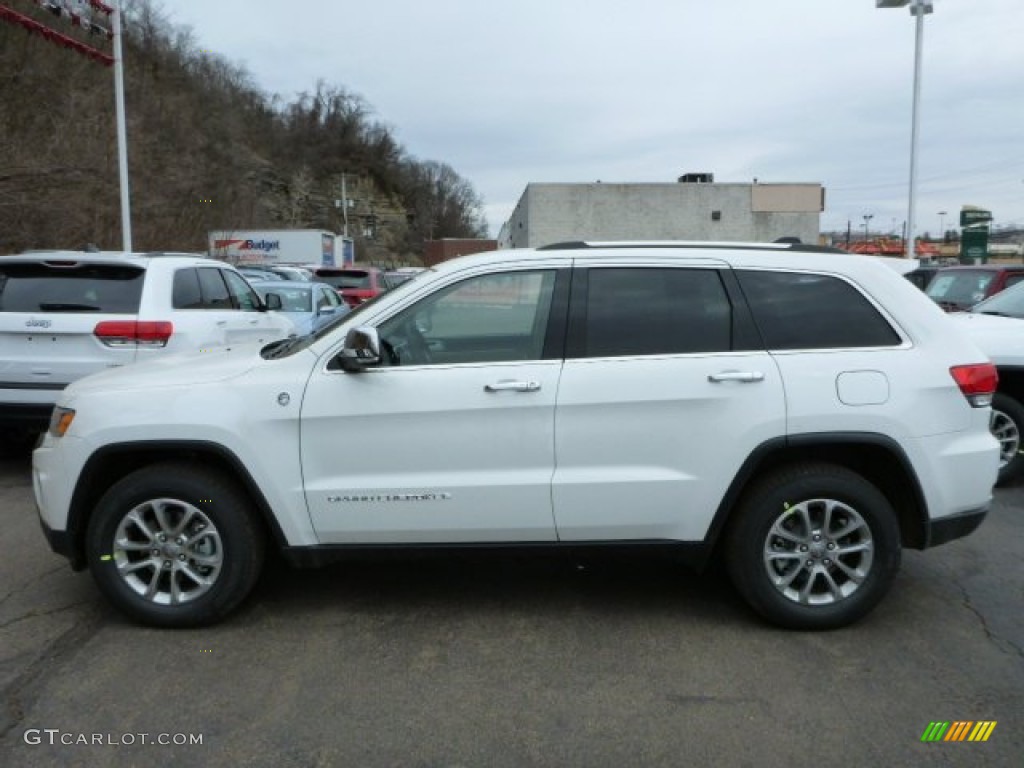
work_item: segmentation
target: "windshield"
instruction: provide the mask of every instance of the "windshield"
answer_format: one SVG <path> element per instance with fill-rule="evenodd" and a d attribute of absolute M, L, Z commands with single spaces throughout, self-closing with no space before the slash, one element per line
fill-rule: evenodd
<path fill-rule="evenodd" d="M 979 270 L 951 270 L 938 273 L 927 286 L 926 291 L 927 295 L 940 304 L 947 303 L 965 307 L 971 306 L 984 299 L 990 285 L 995 277 L 996 272 Z"/>
<path fill-rule="evenodd" d="M 262 284 L 257 288 L 265 301 L 268 295 L 272 293 L 280 297 L 282 304 L 281 311 L 292 312 L 309 313 L 313 311 L 312 304 L 312 289 L 308 286 L 299 286 L 289 285 L 290 281 L 285 281 L 272 285 Z"/>
<path fill-rule="evenodd" d="M 330 334 L 339 326 L 359 318 L 386 296 L 389 298 L 414 289 L 421 276 L 429 274 L 431 270 L 425 270 L 413 279 L 406 282 L 389 292 L 380 294 L 362 303 L 349 311 L 334 318 L 311 333 L 273 342 L 262 349 L 260 354 L 266 359 L 275 359 L 297 353 Z M 323 280 L 323 275 L 318 275 L 318 279 Z M 274 292 L 278 292 L 275 286 Z"/>
<path fill-rule="evenodd" d="M 1003 315 L 1013 317 L 1024 318 L 1024 282 L 997 294 L 973 307 L 971 311 L 977 313 Z"/>

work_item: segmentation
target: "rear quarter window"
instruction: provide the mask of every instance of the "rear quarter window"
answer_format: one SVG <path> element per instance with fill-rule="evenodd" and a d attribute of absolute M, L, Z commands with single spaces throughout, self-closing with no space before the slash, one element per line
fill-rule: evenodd
<path fill-rule="evenodd" d="M 130 265 L 86 264 L 73 262 L 59 265 L 40 263 L 0 264 L 0 312 L 36 313 L 41 312 L 95 312 L 113 314 L 134 314 L 138 312 L 145 273 L 143 269 Z"/>
<path fill-rule="evenodd" d="M 885 318 L 866 297 L 850 284 L 834 276 L 791 272 L 739 270 L 737 276 L 768 350 L 823 349 L 894 346 L 901 343 L 901 338 Z"/>

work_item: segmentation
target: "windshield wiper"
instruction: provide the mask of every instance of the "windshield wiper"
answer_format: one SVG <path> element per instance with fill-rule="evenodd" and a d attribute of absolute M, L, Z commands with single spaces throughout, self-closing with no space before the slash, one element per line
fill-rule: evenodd
<path fill-rule="evenodd" d="M 100 307 L 92 305 L 72 303 L 42 302 L 38 305 L 40 310 L 47 311 L 101 311 Z"/>

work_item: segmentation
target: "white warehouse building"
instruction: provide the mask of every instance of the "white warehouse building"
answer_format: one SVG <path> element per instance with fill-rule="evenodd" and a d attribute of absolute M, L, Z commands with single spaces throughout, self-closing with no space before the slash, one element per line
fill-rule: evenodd
<path fill-rule="evenodd" d="M 711 174 L 688 174 L 675 183 L 529 183 L 498 237 L 499 248 L 538 247 L 557 242 L 574 241 L 669 240 L 770 242 L 782 237 L 799 238 L 802 243 L 817 244 L 820 232 L 820 215 L 824 208 L 824 187 L 817 183 L 713 183 Z"/>

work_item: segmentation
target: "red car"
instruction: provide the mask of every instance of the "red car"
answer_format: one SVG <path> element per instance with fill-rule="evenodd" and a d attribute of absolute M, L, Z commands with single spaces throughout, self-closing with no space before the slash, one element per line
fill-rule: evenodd
<path fill-rule="evenodd" d="M 332 285 L 346 303 L 353 308 L 387 291 L 391 286 L 385 279 L 383 271 L 376 267 L 349 267 L 345 268 L 321 267 L 314 270 L 316 280 Z"/>

